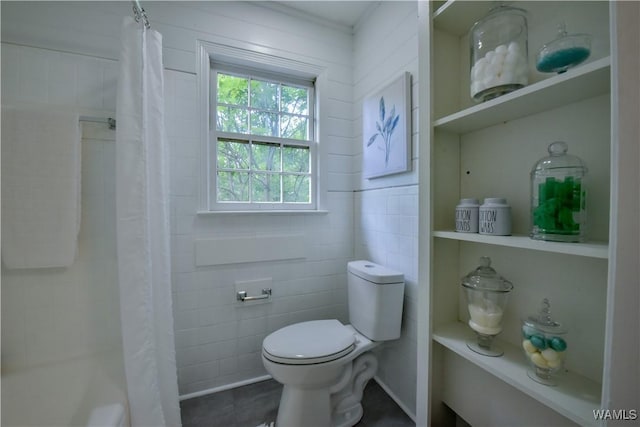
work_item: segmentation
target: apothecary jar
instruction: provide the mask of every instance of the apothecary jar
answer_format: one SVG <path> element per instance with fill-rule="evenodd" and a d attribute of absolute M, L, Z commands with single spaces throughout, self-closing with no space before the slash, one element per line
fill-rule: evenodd
<path fill-rule="evenodd" d="M 469 34 L 471 59 L 470 86 L 470 95 L 476 101 L 481 102 L 486 101 L 520 88 L 526 86 L 528 82 L 528 35 L 526 11 L 518 8 L 500 5 L 491 10 L 488 15 L 474 24 Z"/>
<path fill-rule="evenodd" d="M 586 240 L 587 205 L 587 165 L 578 157 L 568 154 L 568 145 L 562 141 L 555 141 L 548 146 L 549 156 L 540 159 L 534 166 L 531 172 L 531 219 L 532 225 L 531 238 L 538 240 L 569 242 L 582 242 Z"/>

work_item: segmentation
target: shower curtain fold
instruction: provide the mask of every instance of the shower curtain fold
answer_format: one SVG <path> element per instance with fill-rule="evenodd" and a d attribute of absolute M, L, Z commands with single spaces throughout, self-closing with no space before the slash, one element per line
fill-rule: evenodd
<path fill-rule="evenodd" d="M 123 348 L 132 426 L 180 426 L 180 422 L 171 300 L 169 226 L 168 158 L 164 132 L 164 114 L 162 48 L 162 36 L 158 32 L 146 29 L 127 16 L 122 24 L 120 69 L 117 98 L 116 165 L 117 244 Z"/>

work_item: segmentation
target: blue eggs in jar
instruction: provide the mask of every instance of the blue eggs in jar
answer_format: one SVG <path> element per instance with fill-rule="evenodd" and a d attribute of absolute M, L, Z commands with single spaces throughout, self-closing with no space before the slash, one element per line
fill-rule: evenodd
<path fill-rule="evenodd" d="M 530 339 L 532 345 L 536 348 L 540 350 L 543 350 L 547 348 L 547 342 L 544 336 L 538 335 L 532 335 Z"/>
<path fill-rule="evenodd" d="M 560 352 L 564 352 L 567 348 L 567 344 L 565 340 L 559 337 L 552 337 L 550 341 L 550 347 L 554 350 Z"/>

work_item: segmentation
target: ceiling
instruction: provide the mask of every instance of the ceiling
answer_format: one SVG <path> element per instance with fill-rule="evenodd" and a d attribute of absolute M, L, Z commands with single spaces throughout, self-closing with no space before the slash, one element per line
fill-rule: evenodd
<path fill-rule="evenodd" d="M 278 1 L 277 3 L 283 6 L 312 17 L 338 25 L 353 28 L 364 14 L 379 1 L 372 1 L 356 0 L 348 1 L 326 0 L 323 1 L 319 0 L 299 0 L 297 1 Z"/>

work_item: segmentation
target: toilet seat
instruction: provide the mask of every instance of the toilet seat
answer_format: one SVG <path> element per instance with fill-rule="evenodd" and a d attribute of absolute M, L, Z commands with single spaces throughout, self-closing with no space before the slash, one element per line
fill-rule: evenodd
<path fill-rule="evenodd" d="M 329 320 L 320 320 L 297 323 L 283 328 L 267 336 L 263 343 L 263 353 L 266 358 L 277 363 L 296 365 L 306 365 L 323 363 L 338 359 L 352 352 L 355 347 L 355 336 L 353 330 L 347 327 L 334 318 Z"/>

